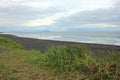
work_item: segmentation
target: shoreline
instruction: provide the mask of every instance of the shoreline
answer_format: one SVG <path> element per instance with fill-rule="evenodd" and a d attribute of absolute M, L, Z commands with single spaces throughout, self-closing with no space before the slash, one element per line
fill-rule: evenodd
<path fill-rule="evenodd" d="M 108 52 L 108 51 L 120 53 L 120 46 L 116 45 L 112 45 L 102 44 L 88 43 L 73 42 L 61 41 L 49 40 L 37 39 L 33 38 L 19 37 L 14 35 L 8 34 L 0 34 L 0 36 L 6 37 L 11 39 L 18 43 L 22 44 L 24 48 L 29 50 L 34 49 L 38 50 L 42 52 L 46 52 L 50 47 L 55 46 L 61 46 L 65 45 L 69 46 L 78 45 L 84 45 L 89 51 L 94 53 L 98 53 L 102 51 L 102 52 L 105 51 L 103 52 Z"/>

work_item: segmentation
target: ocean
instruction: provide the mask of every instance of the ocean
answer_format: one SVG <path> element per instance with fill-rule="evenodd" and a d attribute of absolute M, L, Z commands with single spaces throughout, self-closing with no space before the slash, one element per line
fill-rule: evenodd
<path fill-rule="evenodd" d="M 119 45 L 120 47 L 120 32 L 11 32 L 13 33 L 9 33 L 20 37 L 36 38 L 37 39 L 52 40 L 62 41 L 75 42 L 89 43 L 102 44 L 115 45 Z"/>

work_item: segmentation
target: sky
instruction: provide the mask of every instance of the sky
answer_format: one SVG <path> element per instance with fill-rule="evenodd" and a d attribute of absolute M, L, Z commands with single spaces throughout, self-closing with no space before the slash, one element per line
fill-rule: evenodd
<path fill-rule="evenodd" d="M 85 31 L 120 31 L 120 0 L 0 0 L 0 32 L 7 32 L 30 31 L 42 31 L 61 32 L 68 32 L 72 31 L 76 32 Z"/>

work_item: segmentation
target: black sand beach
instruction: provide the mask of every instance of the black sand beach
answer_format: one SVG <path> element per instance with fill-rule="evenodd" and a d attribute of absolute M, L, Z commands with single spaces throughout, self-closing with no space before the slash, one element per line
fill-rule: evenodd
<path fill-rule="evenodd" d="M 88 50 L 95 53 L 104 52 L 111 51 L 112 52 L 113 51 L 119 53 L 120 53 L 120 46 L 110 45 L 96 44 L 88 43 L 84 43 L 70 42 L 58 41 L 50 40 L 46 40 L 36 39 L 30 38 L 20 37 L 8 34 L 0 34 L 0 36 L 7 37 L 23 45 L 25 49 L 34 49 L 38 50 L 42 52 L 46 52 L 50 47 L 55 46 L 61 46 L 65 45 L 69 46 L 78 45 L 82 45 L 86 46 Z"/>

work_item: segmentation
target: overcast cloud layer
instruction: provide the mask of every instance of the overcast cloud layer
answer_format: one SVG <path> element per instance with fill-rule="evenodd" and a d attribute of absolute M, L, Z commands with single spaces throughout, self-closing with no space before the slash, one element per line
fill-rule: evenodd
<path fill-rule="evenodd" d="M 36 30 L 41 31 L 47 31 L 45 30 L 52 31 L 72 31 L 91 30 L 95 31 L 102 30 L 107 30 L 120 31 L 120 0 L 0 0 L 0 31 L 24 31 L 28 30 L 32 31 Z"/>

